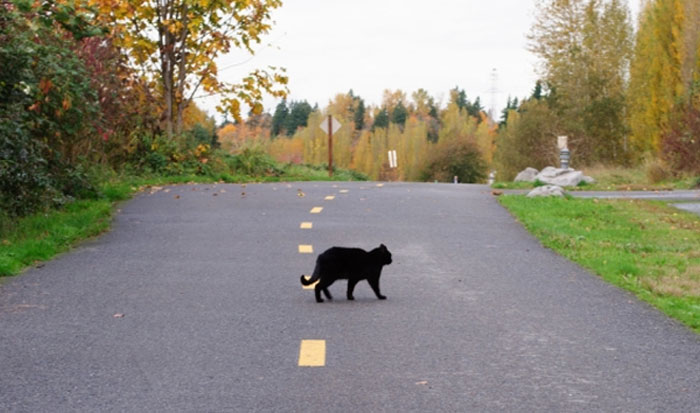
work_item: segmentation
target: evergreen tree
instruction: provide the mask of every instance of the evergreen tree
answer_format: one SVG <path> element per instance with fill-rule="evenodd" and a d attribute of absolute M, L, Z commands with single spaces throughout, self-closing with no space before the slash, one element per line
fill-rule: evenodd
<path fill-rule="evenodd" d="M 382 108 L 375 116 L 372 128 L 373 132 L 376 128 L 387 128 L 389 125 L 389 116 L 388 112 L 386 108 Z"/>
<path fill-rule="evenodd" d="M 286 134 L 291 137 L 300 127 L 307 127 L 309 117 L 313 110 L 309 103 L 305 101 L 301 101 L 297 102 L 293 101 L 290 105 L 289 114 L 287 117 L 285 124 Z"/>
<path fill-rule="evenodd" d="M 286 126 L 287 118 L 289 114 L 289 111 L 285 100 L 282 100 L 277 106 L 273 115 L 272 119 L 271 136 L 275 137 L 281 134 L 283 130 Z"/>
<path fill-rule="evenodd" d="M 355 130 L 362 130 L 364 126 L 365 108 L 364 100 L 358 97 L 357 100 L 357 106 L 353 114 L 353 119 L 355 127 Z"/>
<path fill-rule="evenodd" d="M 536 84 L 531 97 L 537 100 L 539 100 L 543 97 L 542 95 L 543 91 L 542 82 L 541 80 L 537 80 Z M 515 100 L 516 100 L 517 103 L 517 97 Z"/>
<path fill-rule="evenodd" d="M 399 102 L 396 106 L 392 112 L 391 121 L 393 123 L 399 125 L 403 127 L 405 125 L 408 115 L 408 111 L 403 103 Z"/>
<path fill-rule="evenodd" d="M 466 109 L 468 114 L 473 117 L 477 118 L 478 122 L 480 122 L 481 118 L 480 114 L 484 109 L 481 104 L 480 99 L 478 96 L 474 102 L 474 103 L 469 102 L 465 94 L 465 98 L 466 104 L 464 108 Z"/>

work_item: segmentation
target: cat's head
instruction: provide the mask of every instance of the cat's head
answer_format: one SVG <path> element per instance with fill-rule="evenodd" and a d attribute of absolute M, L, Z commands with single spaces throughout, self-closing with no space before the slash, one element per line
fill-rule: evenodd
<path fill-rule="evenodd" d="M 390 252 L 384 244 L 380 244 L 379 250 L 383 265 L 387 265 L 392 263 L 392 256 Z"/>

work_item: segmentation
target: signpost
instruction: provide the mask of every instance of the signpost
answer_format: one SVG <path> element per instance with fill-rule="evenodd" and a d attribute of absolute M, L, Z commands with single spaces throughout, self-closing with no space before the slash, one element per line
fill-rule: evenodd
<path fill-rule="evenodd" d="M 569 167 L 570 156 L 570 152 L 568 148 L 568 136 L 557 136 L 557 144 L 560 151 L 560 167 L 563 169 L 568 169 Z"/>
<path fill-rule="evenodd" d="M 389 150 L 388 152 L 389 164 L 390 168 L 397 168 L 397 159 L 396 150 Z"/>
<path fill-rule="evenodd" d="M 328 143 L 328 158 L 329 156 L 328 167 L 329 177 L 332 177 L 332 137 L 333 133 L 337 132 L 340 128 L 342 126 L 338 120 L 332 117 L 332 115 L 328 115 L 327 120 L 321 121 L 320 128 L 326 133 L 327 133 L 329 138 Z"/>

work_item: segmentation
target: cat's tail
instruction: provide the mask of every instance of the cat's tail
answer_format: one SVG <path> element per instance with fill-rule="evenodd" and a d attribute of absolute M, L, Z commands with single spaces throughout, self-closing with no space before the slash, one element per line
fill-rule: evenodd
<path fill-rule="evenodd" d="M 312 284 L 317 281 L 318 278 L 314 279 L 313 277 L 308 278 L 304 275 L 301 275 L 301 276 L 300 280 L 302 285 L 307 286 L 311 285 Z"/>
<path fill-rule="evenodd" d="M 320 279 L 320 273 L 318 270 L 318 265 L 314 270 L 313 274 L 312 276 L 308 278 L 304 275 L 301 275 L 301 284 L 305 286 L 308 286 L 314 283 Z"/>

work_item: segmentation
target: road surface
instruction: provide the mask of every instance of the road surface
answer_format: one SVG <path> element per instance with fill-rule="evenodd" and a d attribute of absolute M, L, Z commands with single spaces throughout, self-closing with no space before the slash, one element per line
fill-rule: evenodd
<path fill-rule="evenodd" d="M 542 246 L 499 205 L 487 186 L 366 182 L 172 186 L 144 193 L 122 206 L 110 232 L 20 276 L 1 281 L 0 294 L 0 412 L 120 411 L 139 412 L 280 412 L 637 411 L 700 411 L 700 338 L 685 327 Z M 382 242 L 393 252 L 394 263 L 384 268 L 380 286 L 389 299 L 378 301 L 365 281 L 356 286 L 354 303 L 344 299 L 344 281 L 329 287 L 336 300 L 317 305 L 311 290 L 303 290 L 298 276 L 311 273 L 316 255 L 332 245 L 374 248 Z"/>

